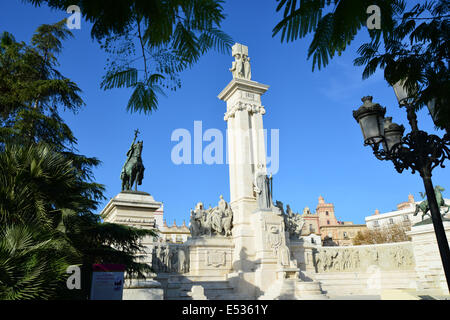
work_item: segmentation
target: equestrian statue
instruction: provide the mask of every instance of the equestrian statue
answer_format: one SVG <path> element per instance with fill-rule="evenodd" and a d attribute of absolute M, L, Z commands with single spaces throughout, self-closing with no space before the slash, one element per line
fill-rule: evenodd
<path fill-rule="evenodd" d="M 450 207 L 450 205 L 445 204 L 445 201 L 443 197 L 441 192 L 446 190 L 442 187 L 437 185 L 434 189 L 435 194 L 439 209 L 440 213 L 441 212 L 441 208 L 448 208 L 445 212 L 441 214 L 442 217 L 449 211 Z M 430 208 L 429 207 L 428 200 L 426 199 L 418 204 L 416 207 L 414 215 L 415 217 L 421 210 L 422 214 L 422 222 L 423 220 L 425 215 L 427 215 L 431 217 L 429 212 Z M 420 193 L 423 199 L 425 196 L 421 191 Z"/>
<path fill-rule="evenodd" d="M 144 175 L 144 171 L 145 169 L 141 158 L 143 146 L 143 141 L 136 142 L 137 135 L 139 134 L 139 130 L 135 130 L 135 134 L 134 139 L 130 148 L 127 153 L 127 159 L 122 169 L 120 177 L 122 181 L 122 191 L 131 191 L 134 184 L 135 188 L 135 191 L 137 191 L 137 185 L 141 185 Z"/>

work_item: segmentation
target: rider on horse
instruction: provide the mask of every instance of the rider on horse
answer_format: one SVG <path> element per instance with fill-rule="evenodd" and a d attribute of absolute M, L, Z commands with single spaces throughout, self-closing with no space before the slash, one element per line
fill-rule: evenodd
<path fill-rule="evenodd" d="M 136 180 L 136 185 L 135 189 L 137 190 L 137 184 L 141 185 L 143 177 L 144 169 L 141 156 L 143 146 L 143 142 L 139 141 L 135 143 L 139 131 L 135 129 L 135 134 L 134 139 L 131 146 L 127 153 L 127 159 L 122 169 L 120 177 L 122 181 L 122 191 L 126 190 L 130 190 Z"/>

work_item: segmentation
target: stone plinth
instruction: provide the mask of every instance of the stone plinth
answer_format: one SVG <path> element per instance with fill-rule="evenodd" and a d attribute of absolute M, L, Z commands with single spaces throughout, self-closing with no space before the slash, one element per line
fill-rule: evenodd
<path fill-rule="evenodd" d="M 313 256 L 315 250 L 316 251 L 319 246 L 303 240 L 304 239 L 298 239 L 296 240 L 290 240 L 288 245 L 291 251 L 293 258 L 297 261 L 297 265 L 299 268 L 299 270 L 308 273 L 315 273 L 315 268 Z"/>
<path fill-rule="evenodd" d="M 430 224 L 417 225 L 413 226 L 409 232 L 407 233 L 412 239 L 415 261 L 415 268 L 417 276 L 417 280 L 418 290 L 432 294 L 441 294 L 448 295 L 449 293 L 438 247 L 433 224 L 429 223 Z M 450 221 L 443 221 L 447 239 L 450 239 Z"/>
<path fill-rule="evenodd" d="M 110 200 L 103 210 L 101 211 L 100 215 L 104 222 L 113 223 L 145 229 L 158 229 L 162 226 L 163 212 L 163 207 L 161 202 L 157 202 L 150 194 L 138 191 L 123 191 Z M 154 242 L 153 237 L 146 236 L 142 239 L 142 243 L 146 248 L 147 254 L 143 262 L 147 263 L 151 263 L 151 246 Z"/>
<path fill-rule="evenodd" d="M 224 276 L 231 272 L 233 267 L 232 264 L 232 257 L 234 245 L 233 244 L 231 238 L 217 236 L 209 238 L 208 237 L 196 238 L 191 238 L 184 244 L 189 247 L 189 252 L 190 270 L 189 275 L 202 276 L 210 277 L 211 276 Z"/>
<path fill-rule="evenodd" d="M 255 244 L 255 284 L 261 291 L 265 292 L 277 278 L 277 274 L 280 270 L 282 257 L 282 249 L 286 248 L 286 237 L 284 227 L 283 218 L 280 216 L 275 214 L 271 211 L 257 211 L 251 215 L 252 221 L 252 226 L 254 226 Z M 288 252 L 287 255 L 284 267 L 290 267 L 290 257 Z"/>
<path fill-rule="evenodd" d="M 162 226 L 162 218 L 163 214 L 162 207 L 162 203 L 155 201 L 153 197 L 148 193 L 137 191 L 123 191 L 110 200 L 100 214 L 103 220 L 106 222 L 121 224 L 149 229 L 157 228 Z"/>

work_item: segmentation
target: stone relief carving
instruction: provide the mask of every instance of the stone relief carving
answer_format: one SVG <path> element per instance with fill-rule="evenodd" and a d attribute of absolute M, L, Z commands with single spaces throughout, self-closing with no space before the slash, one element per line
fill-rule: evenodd
<path fill-rule="evenodd" d="M 273 225 L 268 228 L 266 226 L 267 234 L 267 242 L 269 246 L 272 250 L 276 251 L 279 246 L 283 243 L 282 239 L 281 230 L 282 226 L 280 226 Z"/>
<path fill-rule="evenodd" d="M 278 264 L 284 267 L 297 267 L 297 261 L 291 258 L 291 253 L 284 240 L 284 228 L 283 224 L 277 225 L 273 225 L 275 224 L 269 225 L 265 224 L 266 238 L 266 242 L 268 246 L 272 249 L 274 254 L 277 258 Z"/>
<path fill-rule="evenodd" d="M 230 118 L 234 117 L 237 111 L 246 111 L 252 114 L 260 113 L 260 114 L 264 115 L 266 111 L 265 112 L 265 108 L 261 105 L 254 104 L 241 102 L 242 101 L 238 101 L 226 112 L 224 116 L 224 120 L 226 121 Z"/>
<path fill-rule="evenodd" d="M 152 250 L 152 267 L 155 272 L 164 272 L 185 273 L 189 272 L 189 263 L 187 257 L 187 249 L 183 246 L 157 245 L 155 245 Z"/>
<path fill-rule="evenodd" d="M 191 210 L 189 229 L 193 238 L 206 235 L 210 236 L 217 235 L 228 237 L 232 235 L 233 219 L 233 213 L 228 203 L 224 200 L 221 194 L 218 206 L 213 208 L 204 209 L 203 203 L 199 202 L 197 205 L 195 210 Z"/>
<path fill-rule="evenodd" d="M 414 265 L 414 257 L 412 252 L 401 246 L 397 246 L 392 248 L 391 249 L 390 254 L 394 263 L 396 267 L 400 267 L 410 265 Z"/>
<path fill-rule="evenodd" d="M 281 245 L 281 246 L 277 248 L 277 253 L 278 261 L 281 266 L 291 266 L 290 253 L 290 252 L 287 246 L 285 245 Z"/>
<path fill-rule="evenodd" d="M 222 251 L 208 251 L 210 250 L 206 251 L 206 265 L 209 266 L 218 267 L 226 264 L 226 252 Z"/>
<path fill-rule="evenodd" d="M 370 266 L 376 266 L 382 269 L 394 270 L 412 268 L 415 262 L 411 246 L 403 244 L 397 245 L 380 246 L 356 248 L 357 247 L 347 248 L 322 248 L 315 252 L 314 257 L 315 265 L 317 272 L 361 271 L 368 270 Z"/>

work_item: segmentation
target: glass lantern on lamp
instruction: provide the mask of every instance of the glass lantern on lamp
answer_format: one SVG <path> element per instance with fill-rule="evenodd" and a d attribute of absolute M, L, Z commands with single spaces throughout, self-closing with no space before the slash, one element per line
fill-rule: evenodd
<path fill-rule="evenodd" d="M 360 125 L 363 134 L 364 140 L 364 145 L 373 144 L 377 144 L 384 139 L 384 116 L 386 112 L 386 108 L 381 107 L 379 104 L 372 102 L 373 96 L 366 96 L 361 99 L 363 104 L 359 109 L 353 112 L 353 116 Z"/>
<path fill-rule="evenodd" d="M 403 125 L 399 125 L 395 123 L 392 122 L 392 117 L 387 117 L 385 118 L 384 127 L 384 136 L 383 147 L 386 152 L 395 152 L 394 149 L 395 146 L 400 146 L 403 135 L 405 129 Z"/>

